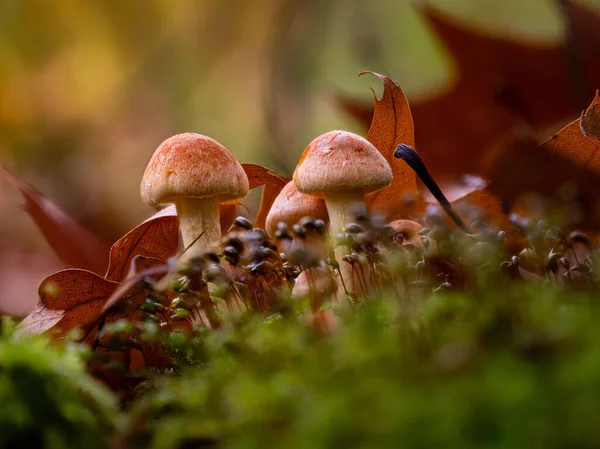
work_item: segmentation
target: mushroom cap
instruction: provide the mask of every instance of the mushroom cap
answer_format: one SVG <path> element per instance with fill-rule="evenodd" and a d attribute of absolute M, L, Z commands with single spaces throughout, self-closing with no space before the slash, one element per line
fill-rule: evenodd
<path fill-rule="evenodd" d="M 173 136 L 162 142 L 153 155 L 144 173 L 141 184 L 140 191 L 143 201 L 151 205 L 170 203 L 181 197 L 196 198 L 215 198 L 219 203 L 240 198 L 247 194 L 249 187 L 248 179 L 242 167 L 232 154 L 220 143 L 209 137 L 193 133 L 185 133 Z"/>
<path fill-rule="evenodd" d="M 322 219 L 326 224 L 329 220 L 327 210 L 324 200 L 307 195 L 299 191 L 293 181 L 289 181 L 283 188 L 273 203 L 267 216 L 265 226 L 268 233 L 272 236 L 277 229 L 277 223 L 283 222 L 290 226 L 294 225 L 306 216 L 316 219 Z"/>
<path fill-rule="evenodd" d="M 332 295 L 337 291 L 337 283 L 330 271 L 321 267 L 311 267 L 301 272 L 296 279 L 291 295 L 293 299 L 308 297 L 314 300 L 320 300 Z"/>
<path fill-rule="evenodd" d="M 294 182 L 300 191 L 318 196 L 327 191 L 358 189 L 364 189 L 365 193 L 370 193 L 389 185 L 393 177 L 390 165 L 378 150 L 369 142 L 361 136 L 346 131 L 336 130 L 323 134 L 312 141 L 304 151 L 294 173 Z"/>
<path fill-rule="evenodd" d="M 411 220 L 404 219 L 400 219 L 391 222 L 388 224 L 392 237 L 402 245 L 411 244 L 423 247 L 421 237 L 418 233 L 423 227 L 421 224 Z"/>

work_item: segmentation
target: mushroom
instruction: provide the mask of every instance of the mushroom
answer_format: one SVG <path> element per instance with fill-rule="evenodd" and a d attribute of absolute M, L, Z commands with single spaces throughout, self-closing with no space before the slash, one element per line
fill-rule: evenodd
<path fill-rule="evenodd" d="M 330 231 L 333 242 L 338 233 L 342 233 L 347 224 L 354 221 L 358 215 L 366 216 L 365 195 L 389 185 L 392 179 L 392 170 L 387 161 L 375 147 L 365 139 L 353 133 L 338 130 L 326 133 L 313 140 L 304 151 L 294 173 L 294 182 L 300 191 L 315 196 L 324 198 L 330 220 Z M 353 267 L 348 263 L 343 262 L 343 258 L 350 252 L 346 246 L 338 245 L 335 249 L 335 256 L 340 265 L 340 274 L 350 292 L 357 296 L 362 293 L 357 280 L 353 274 Z"/>
<path fill-rule="evenodd" d="M 320 267 L 311 267 L 301 272 L 296 279 L 291 295 L 293 299 L 309 298 L 311 302 L 311 307 L 316 311 L 326 299 L 335 293 L 337 289 L 337 285 L 331 273 L 328 269 Z"/>
<path fill-rule="evenodd" d="M 337 324 L 337 320 L 331 309 L 320 310 L 321 304 L 335 294 L 337 287 L 335 280 L 329 270 L 321 267 L 314 267 L 304 270 L 297 278 L 292 293 L 292 299 L 298 299 L 307 298 L 310 300 L 311 310 L 304 317 L 307 323 L 316 330 L 322 333 L 329 333 L 334 330 Z"/>
<path fill-rule="evenodd" d="M 249 188 L 249 182 L 241 165 L 225 147 L 210 137 L 192 133 L 185 133 L 173 136 L 163 142 L 154 153 L 143 175 L 140 191 L 143 201 L 150 205 L 175 204 L 179 220 L 183 244 L 186 249 L 184 260 L 188 260 L 199 255 L 206 249 L 218 243 L 221 238 L 219 204 L 246 196 Z"/>
<path fill-rule="evenodd" d="M 266 218 L 266 229 L 270 236 L 275 236 L 279 223 L 283 222 L 290 228 L 302 219 L 306 217 L 323 220 L 327 224 L 329 221 L 327 210 L 324 200 L 307 195 L 299 191 L 293 181 L 289 181 L 284 187 L 274 201 Z M 286 253 L 291 250 L 296 246 L 300 246 L 313 253 L 317 257 L 327 257 L 328 250 L 325 241 L 322 236 L 308 235 L 302 242 L 298 242 L 296 237 L 290 245 L 286 245 L 279 249 Z"/>
<path fill-rule="evenodd" d="M 411 220 L 401 219 L 390 222 L 388 225 L 390 229 L 391 238 L 399 245 L 404 246 L 412 245 L 418 247 L 423 247 L 421 236 L 417 233 L 424 228 L 421 224 Z"/>

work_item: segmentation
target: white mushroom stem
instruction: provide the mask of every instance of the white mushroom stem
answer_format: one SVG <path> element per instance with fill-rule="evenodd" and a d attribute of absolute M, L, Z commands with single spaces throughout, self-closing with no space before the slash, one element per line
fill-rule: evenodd
<path fill-rule="evenodd" d="M 342 233 L 347 225 L 356 221 L 357 214 L 366 214 L 366 209 L 363 189 L 354 189 L 350 190 L 325 192 L 324 197 L 330 220 L 330 234 L 332 238 L 332 242 L 335 246 L 337 233 Z M 344 257 L 352 252 L 349 247 L 342 245 L 337 245 L 334 250 L 335 254 L 335 258 L 338 262 L 340 267 L 340 274 L 343 279 L 343 285 L 340 279 L 340 284 L 338 290 L 338 294 L 344 295 L 344 285 L 349 293 L 354 295 L 355 298 L 362 296 L 363 292 L 358 278 L 354 275 L 352 265 L 344 261 Z"/>
<path fill-rule="evenodd" d="M 219 203 L 211 198 L 182 198 L 177 201 L 176 205 L 182 237 L 183 246 L 186 250 L 181 259 L 181 262 L 185 262 L 193 258 L 201 255 L 204 250 L 218 245 L 221 238 Z"/>

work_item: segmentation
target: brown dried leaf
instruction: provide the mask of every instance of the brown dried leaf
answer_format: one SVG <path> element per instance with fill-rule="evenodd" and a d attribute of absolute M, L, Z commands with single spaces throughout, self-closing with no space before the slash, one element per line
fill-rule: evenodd
<path fill-rule="evenodd" d="M 100 318 L 103 304 L 120 283 L 107 280 L 89 271 L 77 269 L 67 269 L 53 274 L 46 278 L 39 287 L 40 302 L 48 309 L 63 312 L 62 318 L 54 324 L 49 320 L 38 326 L 38 333 L 42 333 L 51 328 L 64 334 L 76 328 L 86 328 Z"/>
<path fill-rule="evenodd" d="M 15 177 L 5 169 L 0 166 L 0 171 L 17 191 L 25 198 L 25 209 L 30 215 L 58 257 L 66 266 L 83 268 L 98 273 L 103 273 L 106 269 L 109 249 L 108 245 L 73 219 L 49 199 L 29 185 Z"/>
<path fill-rule="evenodd" d="M 290 180 L 272 170 L 266 168 L 257 164 L 243 163 L 242 165 L 247 175 L 251 189 L 264 185 L 263 191 L 261 195 L 261 200 L 258 213 L 255 219 L 254 226 L 264 228 L 267 215 L 276 197 L 282 189 Z"/>
<path fill-rule="evenodd" d="M 404 93 L 397 83 L 386 76 L 372 72 L 362 72 L 359 76 L 368 73 L 375 75 L 381 80 L 384 86 L 384 91 L 382 97 L 378 99 L 374 91 L 375 108 L 372 122 L 368 133 L 367 138 L 381 153 L 392 167 L 393 177 L 392 183 L 386 188 L 367 196 L 367 206 L 370 210 L 385 214 L 388 219 L 396 218 L 405 214 L 405 207 L 402 199 L 407 194 L 413 195 L 417 193 L 415 174 L 404 161 L 393 156 L 396 147 L 401 143 L 415 147 L 413 121 L 409 105 Z"/>
<path fill-rule="evenodd" d="M 594 93 L 600 73 L 599 53 L 600 49 L 600 14 L 580 1 L 562 1 L 572 32 L 572 41 L 554 45 L 517 41 L 476 30 L 467 22 L 447 15 L 428 1 L 416 2 L 419 10 L 452 58 L 457 70 L 456 75 L 438 95 L 424 99 L 412 99 L 411 106 L 419 150 L 433 176 L 457 177 L 466 173 L 480 173 L 480 158 L 488 148 L 518 125 L 525 124 L 537 131 L 579 114 L 586 99 Z M 343 109 L 366 126 L 370 123 L 373 108 L 369 103 L 342 96 L 335 99 Z M 456 111 L 459 105 L 461 113 L 453 114 L 448 111 Z"/>
<path fill-rule="evenodd" d="M 34 310 L 20 322 L 17 331 L 17 335 L 36 335 L 41 334 L 55 326 L 65 315 L 65 310 L 56 310 L 50 309 L 40 300 Z"/>
<path fill-rule="evenodd" d="M 514 138 L 508 137 L 489 150 L 486 165 L 489 177 L 493 179 L 492 190 L 499 194 L 509 210 L 523 194 L 530 192 L 549 197 L 562 197 L 565 190 L 575 192 L 577 200 L 583 214 L 580 221 L 573 213 L 569 218 L 571 223 L 591 228 L 600 222 L 600 195 L 598 189 L 600 182 L 600 141 L 596 138 L 584 135 L 581 129 L 581 120 L 577 119 L 566 126 L 555 135 L 539 145 L 531 138 L 525 135 Z M 589 108 L 594 109 L 600 105 L 600 97 L 596 96 Z"/>
<path fill-rule="evenodd" d="M 112 281 L 120 281 L 124 278 L 133 258 L 137 256 L 155 259 L 166 262 L 171 257 L 177 255 L 179 236 L 179 222 L 176 212 L 175 206 L 169 206 L 151 217 L 133 229 L 115 243 L 111 249 L 109 267 L 105 278 Z"/>
<path fill-rule="evenodd" d="M 241 163 L 242 167 L 247 175 L 249 182 L 249 188 L 253 189 L 262 185 L 269 184 L 278 185 L 283 187 L 289 180 L 274 171 L 260 165 L 251 163 Z"/>
<path fill-rule="evenodd" d="M 584 136 L 589 137 L 593 137 L 600 140 L 600 100 L 599 93 L 597 90 L 596 96 L 592 104 L 589 108 L 582 112 L 580 119 L 580 128 Z"/>

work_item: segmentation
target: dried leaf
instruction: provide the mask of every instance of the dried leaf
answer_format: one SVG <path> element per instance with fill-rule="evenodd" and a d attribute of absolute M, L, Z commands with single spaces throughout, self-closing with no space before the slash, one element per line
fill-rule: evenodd
<path fill-rule="evenodd" d="M 253 189 L 262 185 L 269 184 L 278 185 L 283 187 L 289 180 L 274 171 L 257 164 L 247 163 L 241 163 L 242 167 L 247 175 L 249 182 L 249 188 Z"/>
<path fill-rule="evenodd" d="M 480 173 L 480 160 L 486 150 L 500 138 L 507 135 L 517 125 L 526 124 L 536 131 L 579 114 L 584 105 L 580 103 L 594 94 L 600 74 L 600 16 L 580 2 L 572 1 L 564 2 L 574 36 L 573 42 L 553 45 L 514 41 L 475 30 L 467 23 L 448 16 L 427 2 L 418 2 L 421 13 L 453 59 L 457 74 L 442 92 L 425 100 L 413 99 L 411 105 L 419 151 L 428 164 L 428 168 L 435 177 L 458 177 L 463 174 Z M 344 110 L 367 126 L 370 122 L 372 107 L 365 102 L 362 106 L 356 100 L 340 97 L 337 101 Z M 574 82 L 573 59 L 581 67 L 581 76 Z M 459 106 L 461 113 L 454 113 Z"/>
<path fill-rule="evenodd" d="M 109 249 L 108 245 L 73 219 L 49 199 L 24 182 L 15 177 L 1 166 L 0 171 L 25 200 L 25 209 L 30 215 L 58 257 L 66 266 L 83 268 L 102 274 L 106 269 Z"/>
<path fill-rule="evenodd" d="M 164 265 L 169 258 L 176 255 L 178 246 L 178 220 L 175 214 L 175 207 L 171 206 L 160 211 L 128 233 L 114 244 L 110 252 L 110 265 L 105 279 L 87 270 L 73 269 L 59 271 L 46 278 L 39 287 L 40 304 L 20 325 L 21 332 L 32 333 L 42 333 L 50 329 L 65 333 L 78 327 L 91 328 L 98 320 L 102 314 L 104 305 L 123 284 L 117 281 L 123 281 L 135 261 L 139 262 L 136 269 L 140 271 Z M 134 304 L 144 299 L 143 292 L 132 283 L 118 297 L 129 296 Z M 109 320 L 119 319 L 118 315 Z"/>
<path fill-rule="evenodd" d="M 17 336 L 30 335 L 36 335 L 41 334 L 52 328 L 54 326 L 65 316 L 65 310 L 56 310 L 50 309 L 40 300 L 34 310 L 20 322 L 17 331 Z"/>
<path fill-rule="evenodd" d="M 76 328 L 85 328 L 100 318 L 103 304 L 117 287 L 119 283 L 107 280 L 89 271 L 77 269 L 67 269 L 53 274 L 45 279 L 39 287 L 40 302 L 48 309 L 63 312 L 62 318 L 54 325 L 47 327 L 52 321 L 48 321 L 37 329 L 40 333 L 52 328 L 62 333 L 66 333 Z"/>
<path fill-rule="evenodd" d="M 502 207 L 501 199 L 488 189 L 488 182 L 482 178 L 475 176 L 464 176 L 458 181 L 447 181 L 440 183 L 440 187 L 446 197 L 458 214 L 462 218 L 468 223 L 481 222 L 493 228 L 501 229 L 505 228 L 507 224 L 507 220 Z M 425 201 L 430 204 L 437 204 L 437 202 L 430 192 L 422 190 L 422 196 Z M 453 224 L 448 217 L 446 222 L 453 227 Z"/>
<path fill-rule="evenodd" d="M 269 184 L 265 184 L 261 196 L 260 206 L 258 211 L 254 222 L 254 226 L 259 227 L 265 229 L 266 223 L 266 219 L 271 208 L 275 200 L 283 188 L 283 187 L 279 185 Z"/>
<path fill-rule="evenodd" d="M 179 222 L 176 212 L 175 206 L 169 206 L 151 217 L 133 229 L 115 243 L 111 249 L 109 267 L 105 277 L 112 281 L 120 281 L 124 278 L 133 258 L 139 256 L 165 261 L 177 254 L 179 235 Z"/>
<path fill-rule="evenodd" d="M 415 173 L 401 160 L 393 157 L 394 152 L 399 144 L 407 144 L 414 148 L 414 133 L 412 117 L 409 105 L 403 91 L 395 81 L 383 75 L 372 72 L 364 72 L 359 75 L 370 73 L 378 77 L 384 85 L 384 92 L 379 100 L 374 91 L 375 108 L 372 122 L 368 133 L 367 138 L 381 153 L 392 167 L 393 179 L 391 185 L 367 197 L 367 207 L 372 211 L 383 213 L 389 218 L 401 217 L 405 209 L 402 199 L 407 193 L 413 195 L 417 193 Z"/>
<path fill-rule="evenodd" d="M 232 224 L 237 217 L 242 216 L 248 218 L 249 216 L 249 211 L 247 207 L 238 201 L 231 201 L 233 202 L 224 203 L 219 205 L 220 213 L 220 221 L 221 233 L 225 234 Z"/>
<path fill-rule="evenodd" d="M 580 121 L 580 127 L 583 134 L 587 137 L 593 137 L 600 140 L 600 100 L 599 93 L 597 90 L 595 99 L 591 106 L 581 114 Z"/>
<path fill-rule="evenodd" d="M 242 165 L 248 177 L 251 189 L 264 185 L 263 191 L 261 195 L 261 200 L 258 213 L 255 219 L 254 226 L 264 228 L 267 215 L 275 199 L 284 186 L 290 181 L 288 179 L 272 170 L 266 168 L 257 164 L 243 163 Z"/>
<path fill-rule="evenodd" d="M 570 214 L 568 218 L 573 221 L 569 224 L 578 224 L 590 227 L 600 223 L 600 195 L 598 189 L 600 182 L 600 141 L 593 137 L 585 136 L 581 129 L 581 120 L 577 119 L 566 126 L 555 135 L 536 147 L 535 140 L 524 135 L 517 138 L 508 137 L 489 150 L 486 164 L 488 175 L 493 179 L 492 190 L 500 195 L 507 208 L 511 208 L 524 193 L 532 192 L 549 197 L 564 197 L 566 192 L 573 192 L 566 195 L 578 201 L 582 214 L 578 220 L 577 214 Z M 589 108 L 596 109 L 600 103 L 600 99 L 597 95 Z"/>

